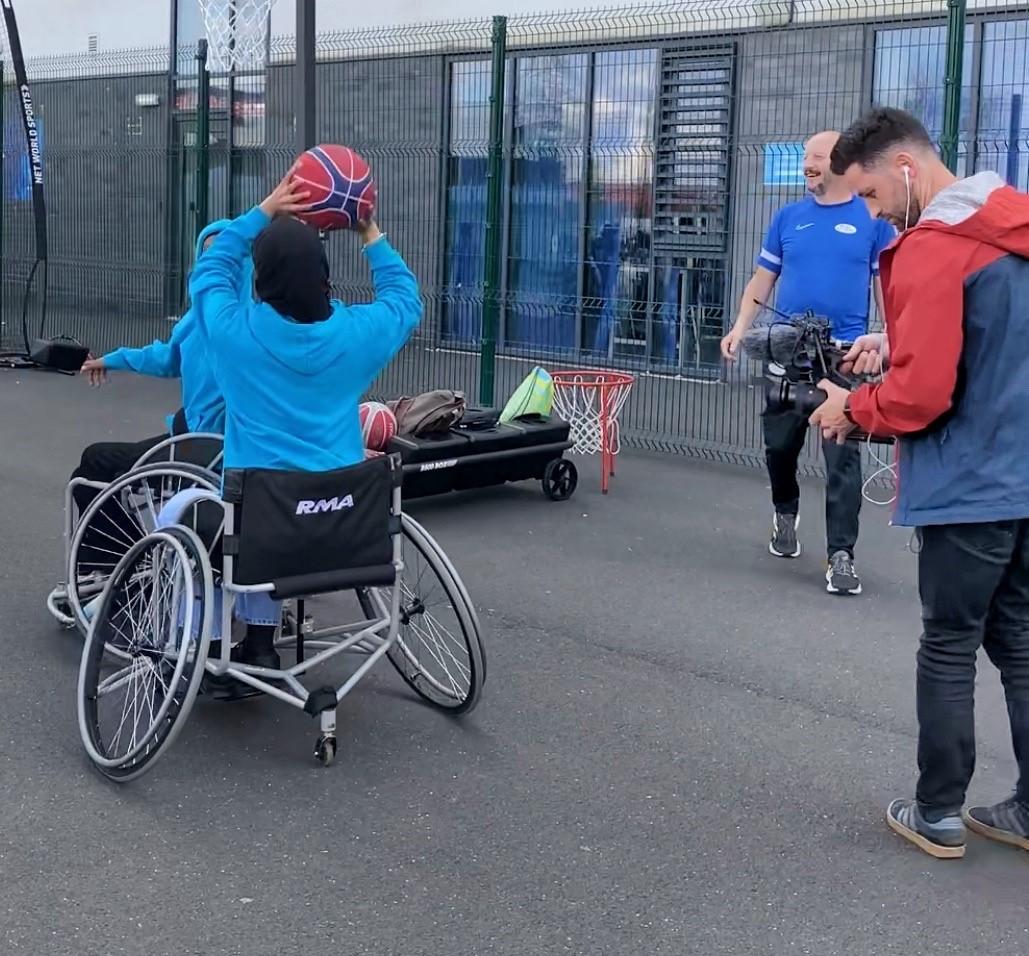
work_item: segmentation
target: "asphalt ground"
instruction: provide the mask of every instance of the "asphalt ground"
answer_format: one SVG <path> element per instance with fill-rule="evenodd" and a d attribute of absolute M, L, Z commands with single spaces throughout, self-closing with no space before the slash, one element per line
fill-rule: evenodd
<path fill-rule="evenodd" d="M 672 457 L 626 454 L 607 498 L 600 495 L 597 461 L 581 461 L 581 487 L 568 503 L 550 503 L 530 484 L 411 502 L 410 509 L 442 543 L 463 576 L 481 615 L 490 668 L 483 701 L 466 720 L 453 720 L 420 704 L 385 663 L 340 708 L 338 761 L 323 769 L 310 756 L 316 731 L 311 719 L 269 700 L 227 705 L 201 699 L 171 753 L 140 781 L 117 788 L 91 769 L 79 740 L 74 701 L 81 639 L 54 626 L 42 602 L 60 570 L 62 489 L 84 443 L 153 435 L 174 402 L 174 385 L 122 377 L 97 392 L 78 379 L 0 370 L 0 648 L 0 954 L 444 954 L 769 954 L 1023 954 L 1029 951 L 1029 855 L 971 838 L 964 861 L 936 862 L 886 830 L 882 812 L 891 798 L 912 793 L 915 779 L 914 661 L 919 612 L 908 533 L 888 526 L 888 509 L 865 505 L 858 559 L 866 593 L 846 600 L 825 594 L 821 488 L 803 486 L 801 559 L 780 562 L 767 555 L 768 493 L 763 474 Z M 979 764 L 970 799 L 992 801 L 1009 795 L 1015 771 L 999 679 L 983 657 L 978 686 Z"/>

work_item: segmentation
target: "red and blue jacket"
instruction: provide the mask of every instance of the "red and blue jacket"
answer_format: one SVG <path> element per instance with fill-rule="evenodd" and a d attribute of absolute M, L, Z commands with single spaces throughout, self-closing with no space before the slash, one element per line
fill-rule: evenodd
<path fill-rule="evenodd" d="M 871 434 L 898 436 L 899 485 L 894 523 L 913 527 L 1029 518 L 1029 197 L 1007 186 L 994 173 L 981 173 L 943 189 L 925 209 L 918 225 L 903 234 L 879 257 L 891 360 L 883 382 L 860 387 L 851 396 L 851 418 Z"/>

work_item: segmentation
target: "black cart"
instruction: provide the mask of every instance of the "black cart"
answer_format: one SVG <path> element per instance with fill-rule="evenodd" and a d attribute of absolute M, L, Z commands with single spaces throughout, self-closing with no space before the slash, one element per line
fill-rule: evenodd
<path fill-rule="evenodd" d="M 544 494 L 553 501 L 561 501 L 570 498 L 577 485 L 577 470 L 573 462 L 562 456 L 573 445 L 569 438 L 570 427 L 567 422 L 552 417 L 539 420 L 520 420 L 510 423 L 499 423 L 488 426 L 455 426 L 446 433 L 422 437 L 398 436 L 392 440 L 387 452 L 401 455 L 404 470 L 403 497 L 410 499 L 529 480 L 539 480 Z"/>

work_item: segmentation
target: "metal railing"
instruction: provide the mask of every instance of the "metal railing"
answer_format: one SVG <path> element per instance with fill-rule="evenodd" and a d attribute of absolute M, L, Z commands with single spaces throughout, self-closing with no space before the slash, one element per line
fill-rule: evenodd
<path fill-rule="evenodd" d="M 909 108 L 953 154 L 959 174 L 993 168 L 1022 188 L 1029 186 L 1029 152 L 1021 103 L 1029 88 L 1029 10 L 980 1 L 955 11 L 954 0 L 766 0 L 728 4 L 696 0 L 648 8 L 408 26 L 318 37 L 315 73 L 317 139 L 349 144 L 369 160 L 380 186 L 379 222 L 420 279 L 427 317 L 408 346 L 375 386 L 378 397 L 448 386 L 501 405 L 532 365 L 606 367 L 632 371 L 637 382 L 621 419 L 628 444 L 735 462 L 763 464 L 757 368 L 747 362 L 726 368 L 718 344 L 733 319 L 770 218 L 779 207 L 804 195 L 800 145 L 815 131 L 843 128 L 871 103 Z M 50 240 L 47 334 L 73 334 L 96 351 L 165 336 L 188 305 L 185 289 L 196 234 L 206 221 L 238 214 L 262 197 L 296 155 L 292 38 L 273 38 L 265 70 L 209 76 L 196 49 L 131 51 L 31 61 L 28 67 L 42 143 Z M 25 146 L 17 127 L 17 91 L 9 84 L 3 90 L 2 337 L 6 348 L 21 341 L 21 302 L 33 257 Z M 352 237 L 333 234 L 328 249 L 336 294 L 346 301 L 368 300 L 372 287 Z M 27 301 L 32 332 L 45 328 L 38 295 Z M 819 471 L 814 438 L 802 459 L 807 472 Z"/>

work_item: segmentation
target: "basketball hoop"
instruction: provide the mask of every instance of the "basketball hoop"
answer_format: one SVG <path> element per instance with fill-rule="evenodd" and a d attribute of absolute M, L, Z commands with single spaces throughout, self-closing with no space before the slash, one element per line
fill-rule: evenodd
<path fill-rule="evenodd" d="M 585 455 L 601 454 L 602 482 L 602 493 L 607 494 L 609 478 L 614 476 L 614 458 L 620 451 L 620 436 L 618 416 L 627 399 L 635 378 L 627 373 L 590 370 L 565 370 L 551 373 L 554 389 L 554 405 L 559 415 L 570 423 L 570 435 L 575 453 Z"/>
<path fill-rule="evenodd" d="M 209 69 L 214 72 L 227 72 L 234 68 L 252 68 L 265 66 L 268 34 L 268 17 L 275 0 L 196 0 L 202 12 L 209 49 Z"/>

